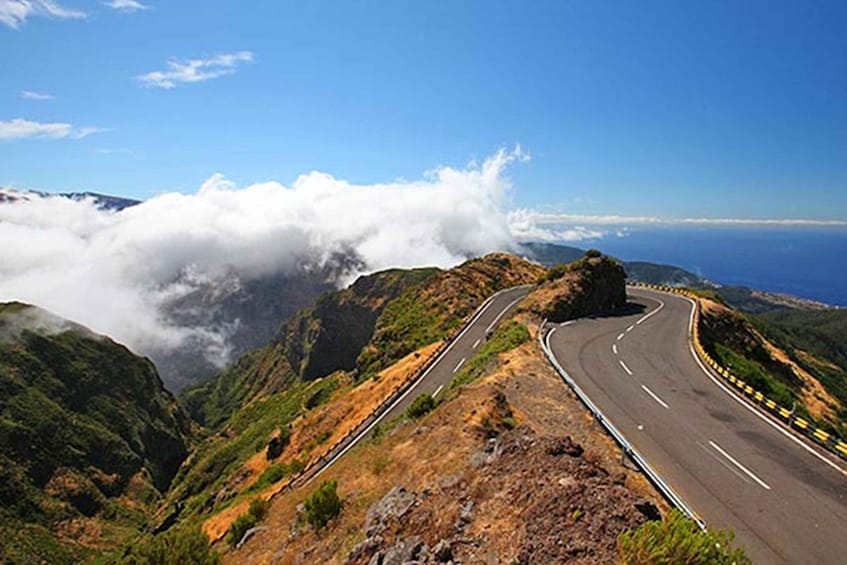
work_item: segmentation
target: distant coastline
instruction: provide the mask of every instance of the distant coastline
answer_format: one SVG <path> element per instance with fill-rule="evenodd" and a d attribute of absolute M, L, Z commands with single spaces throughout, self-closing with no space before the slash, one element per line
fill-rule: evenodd
<path fill-rule="evenodd" d="M 631 228 L 622 233 L 611 233 L 599 238 L 580 241 L 580 247 L 595 247 L 627 261 L 647 261 L 678 266 L 722 285 L 741 285 L 765 291 L 792 295 L 840 307 L 847 307 L 847 228 L 707 227 L 668 227 Z"/>

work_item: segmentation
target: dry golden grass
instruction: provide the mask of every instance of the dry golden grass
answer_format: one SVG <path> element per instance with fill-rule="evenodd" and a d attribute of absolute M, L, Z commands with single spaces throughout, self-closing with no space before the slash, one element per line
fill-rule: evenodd
<path fill-rule="evenodd" d="M 837 408 L 841 405 L 835 398 L 831 396 L 819 381 L 807 371 L 792 360 L 787 353 L 762 337 L 763 344 L 772 358 L 789 367 L 794 375 L 803 382 L 803 386 L 798 392 L 801 402 L 809 411 L 814 418 L 831 418 L 835 416 L 833 408 Z"/>
<path fill-rule="evenodd" d="M 485 419 L 494 420 L 500 416 L 492 399 L 497 392 L 504 395 L 517 421 L 528 425 L 539 435 L 555 436 L 568 435 L 586 448 L 585 457 L 605 467 L 610 473 L 622 475 L 628 487 L 665 507 L 647 481 L 639 474 L 622 465 L 620 452 L 553 371 L 534 342 L 528 342 L 517 349 L 501 356 L 499 365 L 492 374 L 456 391 L 434 411 L 420 420 L 402 423 L 377 442 L 369 441 L 354 449 L 320 478 L 338 480 L 338 491 L 344 502 L 343 512 L 322 532 L 316 533 L 298 521 L 297 507 L 317 485 L 317 481 L 277 496 L 263 524 L 268 530 L 257 533 L 242 549 L 224 554 L 224 563 L 341 563 L 356 544 L 364 539 L 363 525 L 367 509 L 396 484 L 417 492 L 435 491 L 473 471 L 471 460 L 483 443 L 480 434 Z M 484 528 L 495 554 L 506 555 L 522 527 L 520 508 L 505 507 L 495 495 L 476 511 L 478 518 L 473 528 Z M 433 518 L 433 536 L 447 535 L 458 511 L 458 504 L 441 507 Z"/>
<path fill-rule="evenodd" d="M 436 343 L 425 347 L 407 356 L 383 371 L 376 377 L 355 388 L 351 382 L 336 390 L 329 402 L 293 421 L 291 425 L 291 442 L 279 458 L 268 462 L 264 449 L 248 460 L 229 486 L 242 492 L 251 486 L 271 464 L 289 463 L 298 458 L 306 464 L 323 456 L 340 440 L 361 423 L 419 368 L 437 349 L 440 344 Z M 251 501 L 259 497 L 268 500 L 287 487 L 289 480 L 283 480 L 250 498 L 238 502 L 206 520 L 201 528 L 212 541 L 222 540 L 234 519 L 246 512 Z M 326 432 L 330 436 L 320 444 L 316 443 L 317 438 Z"/>

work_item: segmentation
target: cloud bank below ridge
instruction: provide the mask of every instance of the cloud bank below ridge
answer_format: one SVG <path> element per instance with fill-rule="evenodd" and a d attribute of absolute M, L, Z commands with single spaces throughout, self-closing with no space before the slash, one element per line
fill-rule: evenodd
<path fill-rule="evenodd" d="M 527 158 L 518 147 L 513 151 L 501 150 L 481 163 L 472 163 L 463 168 L 439 167 L 420 180 L 358 186 L 317 171 L 300 176 L 290 187 L 271 181 L 241 188 L 216 173 L 192 195 L 166 193 L 119 212 L 100 210 L 93 201 L 34 196 L 0 206 L 0 301 L 18 300 L 39 306 L 119 340 L 140 353 L 178 347 L 190 338 L 207 344 L 211 358 L 226 361 L 226 338 L 207 328 L 181 326 L 166 316 L 164 305 L 193 291 L 198 285 L 238 276 L 242 280 L 323 265 L 336 254 L 354 255 L 370 273 L 384 268 L 429 265 L 449 267 L 471 256 L 515 247 L 515 239 L 504 207 L 511 184 L 505 172 L 510 163 Z M 348 282 L 360 272 L 349 272 L 341 282 Z"/>

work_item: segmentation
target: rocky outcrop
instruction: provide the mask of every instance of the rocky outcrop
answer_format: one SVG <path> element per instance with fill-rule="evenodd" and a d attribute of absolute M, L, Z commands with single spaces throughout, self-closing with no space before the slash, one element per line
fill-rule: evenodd
<path fill-rule="evenodd" d="M 626 305 L 626 273 L 621 265 L 614 259 L 601 255 L 597 252 L 590 251 L 582 258 L 566 265 L 560 265 L 549 270 L 540 287 L 528 296 L 521 308 L 549 321 L 556 323 L 588 315 L 607 315 Z"/>
<path fill-rule="evenodd" d="M 521 426 L 486 441 L 482 449 L 484 458 L 474 456 L 473 474 L 444 478 L 440 483 L 417 494 L 397 485 L 370 507 L 365 522 L 365 539 L 350 552 L 345 563 L 349 565 L 381 565 L 407 563 L 456 563 L 499 562 L 502 556 L 490 553 L 491 540 L 487 538 L 488 525 L 499 519 L 518 518 L 521 529 L 512 533 L 517 563 L 549 563 L 560 562 L 605 563 L 614 561 L 617 554 L 615 540 L 619 532 L 635 527 L 659 515 L 656 506 L 626 488 L 623 477 L 610 475 L 605 469 L 586 458 L 583 448 L 568 437 L 539 437 L 527 427 Z"/>

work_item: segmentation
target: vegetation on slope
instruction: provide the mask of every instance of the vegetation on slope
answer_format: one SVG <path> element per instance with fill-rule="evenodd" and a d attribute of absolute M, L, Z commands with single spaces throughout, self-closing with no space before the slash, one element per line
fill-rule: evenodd
<path fill-rule="evenodd" d="M 847 371 L 829 358 L 839 359 L 842 338 L 837 333 L 842 326 L 837 322 L 844 317 L 838 310 L 797 310 L 778 307 L 765 314 L 746 316 L 719 303 L 704 299 L 700 323 L 701 340 L 707 351 L 722 365 L 759 391 L 786 408 L 790 408 L 797 402 L 797 414 L 806 418 L 834 434 L 845 437 L 847 417 Z M 795 321 L 792 328 L 790 321 L 780 325 L 782 319 Z M 830 325 L 824 321 L 836 322 Z"/>
<path fill-rule="evenodd" d="M 508 254 L 497 253 L 468 261 L 448 271 L 441 271 L 419 284 L 409 288 L 389 305 L 378 319 L 373 337 L 359 357 L 358 363 L 360 374 L 365 378 L 390 365 L 398 359 L 428 344 L 445 338 L 488 297 L 500 290 L 514 286 L 533 283 L 545 272 L 542 267 Z"/>
<path fill-rule="evenodd" d="M 322 294 L 313 306 L 300 310 L 282 325 L 275 340 L 270 344 L 245 355 L 215 378 L 197 386 L 186 389 L 181 397 L 193 419 L 210 428 L 217 429 L 237 410 L 254 399 L 281 392 L 299 380 L 309 380 L 328 375 L 338 370 L 349 371 L 355 369 L 358 355 L 371 338 L 378 316 L 388 304 L 404 290 L 425 280 L 436 273 L 437 269 L 413 269 L 409 270 L 390 270 L 358 278 L 349 288 Z"/>
<path fill-rule="evenodd" d="M 349 288 L 324 295 L 313 306 L 297 313 L 283 325 L 276 342 L 246 356 L 208 384 L 188 390 L 182 395 L 194 415 L 214 433 L 203 442 L 179 472 L 169 496 L 171 521 L 206 519 L 204 531 L 216 540 L 251 500 L 279 488 L 296 467 L 308 464 L 370 413 L 372 409 L 424 361 L 442 339 L 489 296 L 502 288 L 534 282 L 544 269 L 514 256 L 494 254 L 446 271 L 435 269 L 393 270 L 362 277 Z M 280 453 L 268 454 L 269 441 L 283 433 L 290 434 L 290 443 Z M 330 400 L 340 410 L 335 413 L 320 406 Z M 399 371 L 387 370 L 401 360 Z"/>
<path fill-rule="evenodd" d="M 186 389 L 181 397 L 193 418 L 207 427 L 218 430 L 234 412 L 254 399 L 282 391 L 296 382 L 325 376 L 337 371 L 355 372 L 360 382 L 424 346 L 444 338 L 490 295 L 503 288 L 534 282 L 543 268 L 508 254 L 493 254 L 482 258 L 474 259 L 447 271 L 435 269 L 390 270 L 362 277 L 346 289 L 325 294 L 312 307 L 299 311 L 283 325 L 274 343 L 246 355 L 217 377 L 199 386 Z"/>
<path fill-rule="evenodd" d="M 776 309 L 752 318 L 753 323 L 757 329 L 787 352 L 791 359 L 816 378 L 823 386 L 841 405 L 836 409 L 838 425 L 834 431 L 847 438 L 847 310 L 842 309 L 812 310 L 786 309 Z"/>
<path fill-rule="evenodd" d="M 79 558 L 86 550 L 112 547 L 146 521 L 188 452 L 189 423 L 174 399 L 164 388 L 152 364 L 110 340 L 33 307 L 14 303 L 0 305 L 0 537 L 3 557 L 13 562 L 33 559 L 59 563 Z"/>
<path fill-rule="evenodd" d="M 512 350 L 530 340 L 530 335 L 525 325 L 515 320 L 508 320 L 497 328 L 491 338 L 482 345 L 479 350 L 463 367 L 461 371 L 454 376 L 450 386 L 455 388 L 472 382 L 482 375 L 497 360 L 498 355 Z"/>
<path fill-rule="evenodd" d="M 662 521 L 652 520 L 635 529 L 624 532 L 618 537 L 618 548 L 621 565 L 674 565 L 678 564 L 699 565 L 749 565 L 751 561 L 743 548 L 732 547 L 734 535 L 731 531 L 717 530 L 701 531 L 695 522 L 688 519 L 677 509 L 673 509 Z"/>

